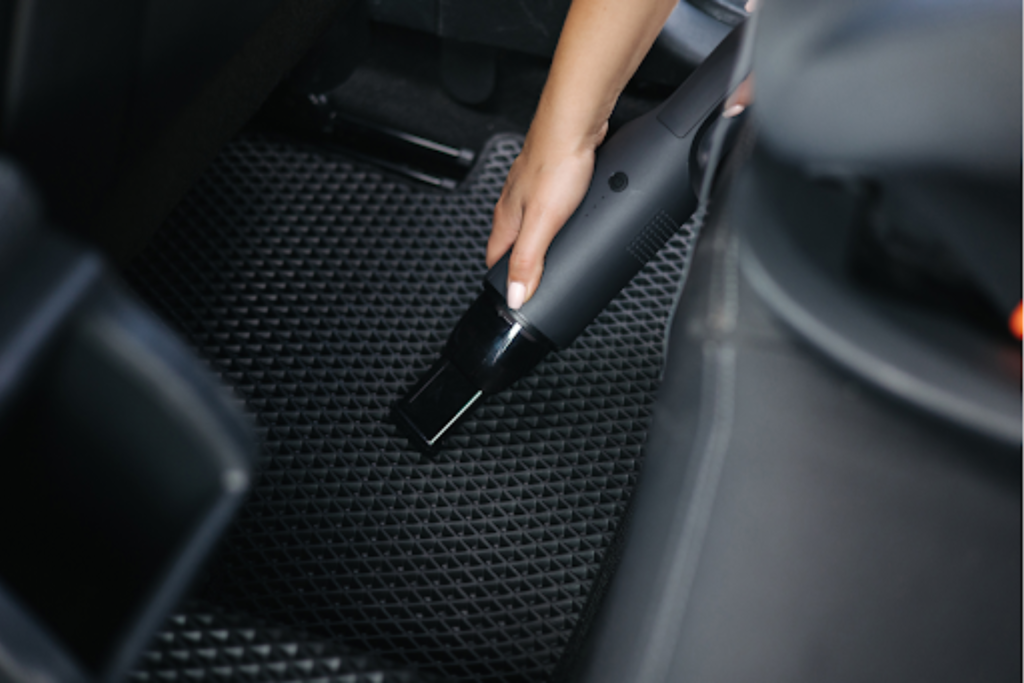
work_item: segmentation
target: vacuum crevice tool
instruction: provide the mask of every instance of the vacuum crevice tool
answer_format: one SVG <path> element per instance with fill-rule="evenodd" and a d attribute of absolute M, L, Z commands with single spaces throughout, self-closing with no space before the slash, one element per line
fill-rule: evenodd
<path fill-rule="evenodd" d="M 555 349 L 555 345 L 518 313 L 507 307 L 504 297 L 492 287 L 485 285 L 484 290 L 459 321 L 449 337 L 440 358 L 410 391 L 391 408 L 392 419 L 421 452 L 434 451 L 441 440 L 484 396 L 502 391 L 535 367 L 545 355 Z"/>
<path fill-rule="evenodd" d="M 421 451 L 432 450 L 440 440 L 483 395 L 483 390 L 478 388 L 450 361 L 441 357 L 409 394 L 393 407 L 393 418 L 399 426 Z"/>
<path fill-rule="evenodd" d="M 566 348 L 697 210 L 702 169 L 698 151 L 700 138 L 720 111 L 726 96 L 744 75 L 734 69 L 743 46 L 743 25 L 733 30 L 690 77 L 661 106 L 627 124 L 598 149 L 592 182 L 579 208 L 557 234 L 548 251 L 542 281 L 533 296 L 518 311 L 507 308 L 508 253 L 486 274 L 483 291 L 455 326 L 437 362 L 391 409 L 391 419 L 421 453 L 436 452 L 442 441 L 486 396 L 500 392 L 528 373 L 551 351 Z"/>

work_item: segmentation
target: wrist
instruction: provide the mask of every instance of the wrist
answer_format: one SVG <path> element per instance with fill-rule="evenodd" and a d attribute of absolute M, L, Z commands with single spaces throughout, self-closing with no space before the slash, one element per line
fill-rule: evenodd
<path fill-rule="evenodd" d="M 548 98 L 542 98 L 527 135 L 525 147 L 545 150 L 546 153 L 562 156 L 591 156 L 603 141 L 608 129 L 608 116 L 597 107 L 580 106 L 576 104 L 561 105 L 552 101 Z"/>

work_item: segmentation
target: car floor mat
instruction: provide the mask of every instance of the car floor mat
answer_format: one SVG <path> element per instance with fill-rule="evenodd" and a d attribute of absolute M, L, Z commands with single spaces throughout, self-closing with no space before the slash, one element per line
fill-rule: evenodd
<path fill-rule="evenodd" d="M 128 678 L 132 683 L 174 683 L 189 681 L 244 681 L 248 683 L 276 681 L 330 683 L 426 683 L 414 670 L 408 670 L 382 663 L 373 657 L 351 652 L 345 647 L 293 629 L 279 627 L 199 601 L 187 601 L 158 631 Z"/>
<path fill-rule="evenodd" d="M 253 415 L 263 449 L 255 488 L 212 565 L 203 595 L 216 604 L 336 639 L 352 647 L 456 681 L 539 681 L 551 676 L 575 631 L 588 625 L 581 615 L 598 577 L 634 486 L 662 364 L 663 334 L 690 241 L 684 228 L 569 348 L 548 357 L 532 374 L 487 401 L 451 434 L 440 453 L 425 457 L 412 449 L 387 420 L 389 406 L 431 365 L 454 323 L 481 290 L 492 211 L 523 138 L 499 134 L 488 143 L 467 179 L 454 192 L 429 188 L 332 151 L 265 135 L 247 133 L 223 151 L 126 274 L 140 295 L 184 335 Z"/>

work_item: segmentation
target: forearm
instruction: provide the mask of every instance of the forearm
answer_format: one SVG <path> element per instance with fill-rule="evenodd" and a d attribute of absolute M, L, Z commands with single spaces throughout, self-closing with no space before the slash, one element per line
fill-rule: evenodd
<path fill-rule="evenodd" d="M 566 20 L 531 130 L 531 136 L 543 135 L 545 145 L 554 145 L 570 153 L 595 148 L 604 136 L 608 119 L 621 92 L 649 49 L 676 3 L 676 0 L 574 0 Z"/>

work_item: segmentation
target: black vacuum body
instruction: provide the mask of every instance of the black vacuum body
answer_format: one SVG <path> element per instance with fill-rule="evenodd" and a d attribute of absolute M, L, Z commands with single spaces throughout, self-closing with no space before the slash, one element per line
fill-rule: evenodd
<path fill-rule="evenodd" d="M 624 126 L 597 150 L 594 176 L 582 203 L 553 240 L 546 257 L 543 278 L 534 295 L 518 311 L 507 307 L 508 252 L 485 276 L 484 290 L 455 326 L 437 362 L 392 409 L 392 419 L 416 448 L 424 452 L 436 450 L 444 436 L 486 395 L 498 393 L 532 370 L 548 352 L 567 347 L 692 215 L 699 205 L 699 141 L 737 79 L 734 74 L 743 41 L 743 29 L 736 28 L 669 98 L 656 109 Z"/>

